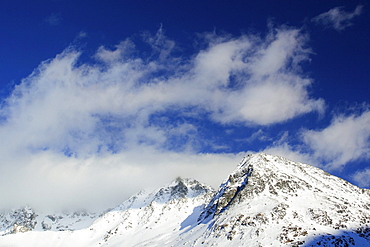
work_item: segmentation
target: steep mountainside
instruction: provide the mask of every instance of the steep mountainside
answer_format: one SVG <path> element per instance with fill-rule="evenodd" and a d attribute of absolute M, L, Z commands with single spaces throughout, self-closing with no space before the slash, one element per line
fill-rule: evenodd
<path fill-rule="evenodd" d="M 38 215 L 30 207 L 0 215 L 0 225 L 1 229 L 0 246 L 153 246 L 370 246 L 370 190 L 361 189 L 343 180 L 314 167 L 275 156 L 260 153 L 246 156 L 235 170 L 220 186 L 216 193 L 211 188 L 192 179 L 184 179 L 178 178 L 169 185 L 151 192 L 142 191 L 114 209 L 110 210 L 98 217 L 98 214 L 79 213 L 66 215 Z"/>
<path fill-rule="evenodd" d="M 361 189 L 337 177 L 331 175 L 318 168 L 300 163 L 293 162 L 281 157 L 262 154 L 246 156 L 237 168 L 220 187 L 218 191 L 202 213 L 199 222 L 210 226 L 202 235 L 198 241 L 210 243 L 220 243 L 220 239 L 225 239 L 249 246 L 264 246 L 272 244 L 273 246 L 288 245 L 317 245 L 321 242 L 340 246 L 344 246 L 353 244 L 369 246 L 370 242 L 370 199 L 369 190 Z M 322 238 L 317 236 L 326 235 Z"/>

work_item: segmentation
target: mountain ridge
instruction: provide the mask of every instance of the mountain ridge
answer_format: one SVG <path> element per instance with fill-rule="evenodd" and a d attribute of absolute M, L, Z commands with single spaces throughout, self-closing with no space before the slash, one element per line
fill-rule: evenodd
<path fill-rule="evenodd" d="M 50 228 L 40 228 L 40 220 L 35 225 L 36 213 L 29 208 L 24 215 L 33 220 L 31 225 L 24 224 L 24 233 L 14 231 L 14 224 L 8 223 L 8 228 L 4 230 L 4 215 L 0 215 L 0 221 L 3 225 L 0 244 L 5 243 L 10 246 L 22 246 L 17 244 L 30 238 L 36 239 L 33 246 L 131 246 L 199 246 L 203 245 L 218 246 L 315 246 L 320 244 L 324 246 L 370 246 L 370 190 L 362 189 L 313 166 L 289 160 L 279 156 L 258 153 L 245 156 L 234 171 L 222 182 L 217 191 L 193 179 L 178 178 L 166 186 L 150 191 L 143 190 L 116 207 L 99 215 L 86 214 L 71 221 L 71 217 L 67 218 L 70 223 L 67 228 L 58 228 L 52 224 Z M 76 227 L 81 220 L 88 224 L 88 217 L 92 222 L 83 227 Z M 49 236 L 46 240 L 40 236 Z"/>

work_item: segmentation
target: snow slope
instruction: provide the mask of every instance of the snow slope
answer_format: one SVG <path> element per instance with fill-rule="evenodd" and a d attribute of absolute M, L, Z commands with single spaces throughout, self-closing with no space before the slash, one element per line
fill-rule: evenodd
<path fill-rule="evenodd" d="M 200 217 L 200 223 L 208 224 L 208 229 L 195 241 L 210 244 L 216 244 L 232 242 L 236 246 L 281 246 L 316 245 L 321 241 L 318 236 L 324 235 L 333 241 L 321 240 L 334 247 L 337 240 L 340 247 L 353 243 L 357 245 L 370 246 L 370 197 L 369 190 L 361 189 L 337 177 L 331 175 L 315 167 L 291 161 L 281 157 L 263 154 L 262 153 L 245 157 L 237 168 L 221 186 Z M 350 232 L 351 236 L 345 234 L 341 238 L 341 232 Z"/>
<path fill-rule="evenodd" d="M 28 208 L 0 215 L 0 225 L 1 229 L 0 246 L 147 246 L 319 246 L 370 246 L 370 191 L 362 189 L 312 166 L 291 161 L 281 157 L 260 153 L 246 156 L 222 184 L 217 191 L 195 180 L 178 178 L 170 184 L 151 192 L 141 191 L 117 207 L 102 214 L 79 213 L 66 215 L 39 215 Z"/>

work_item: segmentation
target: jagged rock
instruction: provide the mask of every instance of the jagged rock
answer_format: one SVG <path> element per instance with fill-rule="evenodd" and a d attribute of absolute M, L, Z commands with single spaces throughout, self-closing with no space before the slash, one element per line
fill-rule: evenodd
<path fill-rule="evenodd" d="M 36 213 L 30 206 L 26 206 L 26 207 L 6 212 L 0 214 L 0 235 L 4 235 L 12 233 L 25 232 L 36 230 L 56 230 L 60 231 L 69 230 L 77 230 L 89 226 L 100 215 L 95 213 L 80 212 L 66 213 L 57 213 L 52 215 L 50 214 Z"/>
<path fill-rule="evenodd" d="M 2 228 L 4 232 L 3 234 L 11 234 L 21 232 L 25 232 L 30 231 L 34 229 L 37 223 L 37 214 L 28 206 L 25 207 L 20 209 L 14 210 L 13 210 L 6 215 L 2 215 L 0 216 Z"/>

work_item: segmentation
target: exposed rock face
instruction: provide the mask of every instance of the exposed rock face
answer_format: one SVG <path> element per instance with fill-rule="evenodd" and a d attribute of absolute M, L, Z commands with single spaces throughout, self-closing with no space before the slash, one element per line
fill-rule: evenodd
<path fill-rule="evenodd" d="M 15 210 L 13 210 L 6 215 L 0 215 L 1 228 L 5 230 L 4 234 L 9 234 L 21 232 L 25 232 L 30 231 L 34 229 L 37 223 L 37 215 L 30 207 L 26 207 L 21 209 Z"/>
<path fill-rule="evenodd" d="M 158 201 L 169 201 L 173 199 L 183 198 L 188 197 L 196 197 L 202 194 L 210 192 L 214 192 L 212 188 L 201 183 L 193 179 L 184 179 L 179 177 L 167 187 L 161 188 L 154 196 L 153 200 Z"/>
<path fill-rule="evenodd" d="M 211 201 L 203 212 L 200 218 L 199 217 L 199 222 L 206 220 L 210 217 L 217 215 L 223 212 L 229 206 L 235 203 L 235 200 L 240 202 L 240 196 L 246 188 L 249 181 L 249 178 L 252 174 L 253 170 L 253 166 L 243 166 L 230 175 L 228 179 L 221 185 L 218 191 L 212 199 Z"/>

